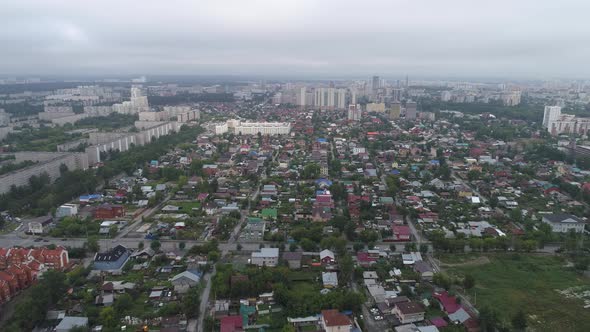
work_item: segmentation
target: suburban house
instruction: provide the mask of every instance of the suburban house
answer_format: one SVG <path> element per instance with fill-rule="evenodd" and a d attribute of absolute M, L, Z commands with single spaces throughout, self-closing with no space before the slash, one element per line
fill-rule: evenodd
<path fill-rule="evenodd" d="M 274 267 L 278 264 L 279 250 L 278 248 L 261 248 L 259 252 L 253 252 L 251 255 L 251 264 L 256 265 L 261 267 L 266 266 Z"/>
<path fill-rule="evenodd" d="M 411 231 L 409 226 L 405 225 L 393 225 L 392 227 L 393 237 L 394 241 L 410 241 L 411 239 Z"/>
<path fill-rule="evenodd" d="M 326 288 L 334 288 L 338 286 L 338 280 L 337 273 L 335 272 L 322 272 L 322 277 L 323 287 Z"/>
<path fill-rule="evenodd" d="M 121 269 L 125 264 L 129 258 L 131 254 L 130 250 L 120 244 L 110 250 L 104 253 L 96 253 L 94 259 L 94 263 L 93 267 L 95 270 L 108 271 L 116 271 Z"/>
<path fill-rule="evenodd" d="M 434 273 L 432 268 L 427 262 L 423 261 L 416 261 L 414 265 L 414 271 L 417 272 L 422 280 L 430 280 L 430 282 L 433 278 Z"/>
<path fill-rule="evenodd" d="M 287 262 L 290 269 L 300 269 L 301 267 L 302 252 L 284 252 L 283 255 L 283 259 Z"/>
<path fill-rule="evenodd" d="M 567 214 L 551 214 L 549 215 L 545 215 L 542 217 L 542 221 L 548 224 L 552 227 L 553 232 L 564 233 L 574 230 L 577 233 L 581 233 L 584 231 L 585 221 L 575 216 Z"/>
<path fill-rule="evenodd" d="M 65 204 L 58 207 L 55 214 L 56 218 L 61 218 L 66 217 L 73 216 L 77 215 L 78 211 L 78 205 L 76 204 Z"/>
<path fill-rule="evenodd" d="M 453 296 L 449 295 L 447 291 L 444 291 L 440 292 L 434 292 L 433 297 L 439 302 L 441 310 L 443 310 L 445 313 L 450 314 L 454 313 L 460 309 L 461 305 L 457 303 L 457 299 Z"/>
<path fill-rule="evenodd" d="M 199 282 L 201 278 L 200 274 L 196 273 L 192 271 L 187 270 L 178 274 L 171 278 L 171 282 L 174 287 L 174 290 L 179 293 L 185 293 L 192 287 L 196 286 Z"/>
<path fill-rule="evenodd" d="M 417 302 L 402 302 L 400 303 L 396 303 L 393 312 L 398 318 L 402 324 L 417 322 L 424 320 L 425 311 L 424 307 L 421 303 Z"/>
<path fill-rule="evenodd" d="M 320 252 L 320 260 L 322 263 L 323 264 L 330 264 L 335 262 L 335 257 L 334 253 L 331 250 L 325 249 Z"/>
<path fill-rule="evenodd" d="M 120 205 L 113 205 L 106 203 L 104 203 L 97 207 L 94 211 L 94 217 L 98 219 L 109 219 L 114 218 L 121 217 L 125 216 L 125 210 L 124 206 Z"/>
<path fill-rule="evenodd" d="M 321 310 L 321 325 L 323 329 L 327 332 L 348 332 L 352 331 L 352 322 L 349 317 L 345 315 L 338 312 L 338 310 L 332 309 L 328 310 Z"/>
<path fill-rule="evenodd" d="M 239 332 L 243 331 L 243 320 L 242 316 L 236 316 L 230 316 L 222 317 L 220 323 L 220 332 Z"/>
<path fill-rule="evenodd" d="M 86 317 L 81 317 L 65 316 L 60 322 L 57 326 L 55 330 L 57 332 L 68 332 L 76 327 L 87 327 L 88 325 L 88 318 Z"/>

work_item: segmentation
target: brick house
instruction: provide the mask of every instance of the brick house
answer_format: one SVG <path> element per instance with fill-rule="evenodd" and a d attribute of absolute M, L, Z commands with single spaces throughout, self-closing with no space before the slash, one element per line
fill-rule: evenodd
<path fill-rule="evenodd" d="M 125 215 L 125 210 L 124 206 L 118 205 L 113 205 L 106 203 L 105 203 L 96 208 L 94 212 L 94 217 L 98 219 L 109 219 L 113 218 L 122 217 Z"/>
<path fill-rule="evenodd" d="M 8 301 L 20 291 L 29 287 L 37 281 L 39 275 L 48 269 L 52 269 L 63 270 L 69 266 L 69 258 L 67 250 L 61 246 L 55 249 L 39 248 L 32 249 L 18 248 L 0 248 L 0 304 Z"/>

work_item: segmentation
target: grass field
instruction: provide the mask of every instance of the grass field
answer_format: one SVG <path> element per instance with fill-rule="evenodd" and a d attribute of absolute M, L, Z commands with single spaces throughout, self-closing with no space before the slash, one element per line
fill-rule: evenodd
<path fill-rule="evenodd" d="M 196 201 L 176 201 L 169 204 L 176 206 L 177 206 L 182 208 L 180 212 L 187 213 L 193 210 L 191 209 L 193 208 L 198 208 L 201 206 L 200 202 Z"/>
<path fill-rule="evenodd" d="M 577 274 L 572 268 L 566 266 L 567 262 L 565 258 L 554 256 L 538 256 L 519 254 L 488 254 L 489 263 L 480 265 L 457 265 L 445 267 L 445 272 L 454 275 L 472 274 L 476 281 L 476 287 L 468 292 L 473 303 L 474 294 L 478 293 L 476 306 L 480 308 L 485 307 L 494 308 L 507 322 L 520 308 L 527 314 L 530 327 L 536 331 L 590 331 L 590 309 L 584 309 L 582 300 L 574 299 L 567 299 L 556 291 L 576 286 L 590 287 L 590 279 Z M 447 260 L 442 256 L 442 263 L 452 263 L 467 262 L 459 257 L 453 257 Z M 477 258 L 471 253 L 470 259 Z"/>

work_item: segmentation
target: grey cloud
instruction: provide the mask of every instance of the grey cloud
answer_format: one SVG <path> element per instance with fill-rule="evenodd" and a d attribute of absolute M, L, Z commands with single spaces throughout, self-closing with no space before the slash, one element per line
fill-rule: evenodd
<path fill-rule="evenodd" d="M 258 74 L 273 75 L 296 74 L 327 76 L 354 76 L 378 73 L 385 75 L 477 76 L 496 75 L 535 77 L 583 77 L 589 75 L 590 41 L 590 21 L 586 18 L 590 5 L 587 1 L 499 1 L 375 0 L 371 1 L 333 0 L 320 1 L 302 0 L 231 0 L 201 1 L 179 0 L 166 1 L 116 0 L 91 1 L 59 0 L 21 0 L 0 4 L 0 41 L 3 45 L 0 55 L 0 73 L 9 74 L 216 74 Z"/>

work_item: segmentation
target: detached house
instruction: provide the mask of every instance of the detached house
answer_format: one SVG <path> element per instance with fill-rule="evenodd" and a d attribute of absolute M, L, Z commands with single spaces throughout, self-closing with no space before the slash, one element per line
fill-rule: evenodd
<path fill-rule="evenodd" d="M 278 264 L 279 250 L 278 248 L 261 248 L 259 252 L 253 252 L 251 255 L 251 264 L 259 266 L 259 267 L 266 266 L 274 267 Z"/>
<path fill-rule="evenodd" d="M 421 303 L 415 302 L 403 302 L 399 303 L 396 303 L 393 312 L 398 318 L 402 324 L 417 322 L 424 320 L 425 309 Z"/>
<path fill-rule="evenodd" d="M 322 310 L 321 315 L 321 324 L 323 329 L 327 332 L 351 332 L 353 327 L 352 322 L 349 317 L 345 315 L 340 313 L 334 309 L 329 310 Z"/>
<path fill-rule="evenodd" d="M 108 251 L 104 253 L 96 253 L 94 259 L 94 269 L 104 271 L 111 271 L 120 270 L 124 265 L 130 257 L 131 253 L 127 248 L 121 245 L 117 245 L 117 246 Z"/>
<path fill-rule="evenodd" d="M 563 214 L 553 214 L 549 215 L 544 215 L 542 219 L 543 222 L 549 224 L 552 228 L 553 232 L 561 233 L 565 233 L 573 230 L 577 233 L 581 233 L 584 231 L 585 221 L 573 215 Z"/>

